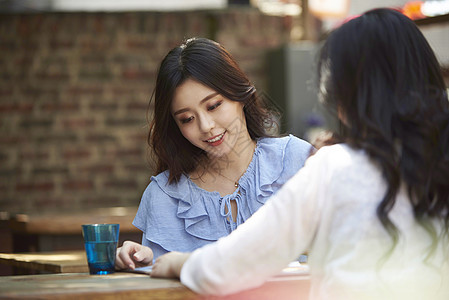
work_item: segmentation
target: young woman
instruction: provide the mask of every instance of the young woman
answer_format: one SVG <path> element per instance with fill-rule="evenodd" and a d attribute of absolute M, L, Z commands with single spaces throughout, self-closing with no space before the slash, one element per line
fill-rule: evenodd
<path fill-rule="evenodd" d="M 256 211 L 292 176 L 302 167 L 313 148 L 310 144 L 291 135 L 280 138 L 270 137 L 269 132 L 274 129 L 273 115 L 256 94 L 256 90 L 231 56 L 219 43 L 203 38 L 194 38 L 170 51 L 162 62 L 158 73 L 154 97 L 154 113 L 148 140 L 156 158 L 158 175 L 154 176 L 144 193 L 133 224 L 144 232 L 141 244 L 126 241 L 118 250 L 116 264 L 118 269 L 147 265 L 156 257 L 169 251 L 192 251 L 227 235 L 246 220 Z"/>
<path fill-rule="evenodd" d="M 319 67 L 321 94 L 323 100 L 338 116 L 341 124 L 340 143 L 321 148 L 292 179 L 285 184 L 260 210 L 229 236 L 192 253 L 169 253 L 157 259 L 152 272 L 153 277 L 179 276 L 184 284 L 198 293 L 213 294 L 230 293 L 257 286 L 278 272 L 303 251 L 308 250 L 312 278 L 311 299 L 449 299 L 449 103 L 446 89 L 437 60 L 425 38 L 413 22 L 397 11 L 378 8 L 344 24 L 329 35 L 321 52 Z"/>

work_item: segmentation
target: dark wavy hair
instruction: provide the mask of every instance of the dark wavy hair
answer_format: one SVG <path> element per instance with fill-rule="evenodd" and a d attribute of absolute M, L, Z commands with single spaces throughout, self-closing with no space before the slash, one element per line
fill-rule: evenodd
<path fill-rule="evenodd" d="M 329 35 L 320 52 L 318 67 L 320 87 L 320 98 L 332 112 L 340 116 L 339 140 L 359 149 L 364 149 L 374 162 L 379 165 L 387 184 L 387 190 L 377 209 L 377 216 L 392 238 L 395 246 L 399 236 L 398 231 L 388 215 L 395 203 L 395 199 L 402 182 L 406 185 L 416 220 L 433 236 L 433 247 L 437 241 L 436 232 L 428 220 L 436 218 L 444 221 L 446 235 L 448 230 L 449 216 L 449 105 L 447 93 L 440 66 L 429 44 L 414 22 L 399 12 L 391 9 L 375 9 L 347 22 L 335 30 Z"/>
<path fill-rule="evenodd" d="M 193 79 L 209 87 L 230 100 L 244 102 L 244 113 L 249 134 L 252 140 L 262 137 L 270 136 L 269 131 L 275 123 L 272 112 L 256 94 L 256 89 L 231 55 L 223 46 L 216 42 L 205 38 L 190 38 L 180 45 L 171 50 L 162 61 L 158 71 L 156 84 L 152 99 L 154 99 L 154 112 L 148 136 L 148 143 L 153 152 L 156 168 L 156 174 L 169 169 L 169 183 L 178 181 L 182 174 L 187 174 L 196 168 L 200 160 L 206 157 L 204 151 L 190 143 L 182 134 L 170 112 L 171 104 L 176 88 L 189 78 Z"/>

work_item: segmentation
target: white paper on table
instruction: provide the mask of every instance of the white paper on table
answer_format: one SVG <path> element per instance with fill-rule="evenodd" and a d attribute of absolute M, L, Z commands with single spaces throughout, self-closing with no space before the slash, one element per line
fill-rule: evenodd
<path fill-rule="evenodd" d="M 277 276 L 281 276 L 300 275 L 310 275 L 309 268 L 310 267 L 306 264 L 303 264 L 297 261 L 292 261 L 294 262 L 289 263 L 287 267 L 283 269 L 282 270 Z"/>
<path fill-rule="evenodd" d="M 152 270 L 153 265 L 148 266 L 142 267 L 141 267 L 133 269 L 129 269 L 125 270 L 125 272 L 129 272 L 136 273 L 146 274 L 150 275 Z"/>

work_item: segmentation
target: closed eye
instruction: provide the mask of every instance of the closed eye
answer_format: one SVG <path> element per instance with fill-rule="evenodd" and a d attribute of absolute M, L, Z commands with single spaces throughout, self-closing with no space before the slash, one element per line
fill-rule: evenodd
<path fill-rule="evenodd" d="M 213 105 L 208 107 L 207 110 L 210 111 L 211 111 L 215 109 L 221 105 L 223 101 L 219 101 Z"/>
<path fill-rule="evenodd" d="M 188 118 L 184 118 L 180 119 L 180 121 L 183 125 L 184 124 L 191 122 L 193 120 L 193 116 L 192 116 Z"/>

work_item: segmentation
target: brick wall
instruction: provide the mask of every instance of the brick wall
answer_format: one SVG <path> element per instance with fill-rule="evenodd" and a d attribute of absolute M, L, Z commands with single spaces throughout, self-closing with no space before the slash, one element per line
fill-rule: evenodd
<path fill-rule="evenodd" d="M 0 19 L 0 211 L 19 212 L 42 211 L 52 209 L 80 209 L 113 206 L 137 206 L 143 191 L 153 173 L 148 164 L 146 138 L 147 131 L 146 110 L 154 84 L 157 66 L 167 51 L 186 37 L 201 36 L 212 38 L 222 43 L 236 58 L 260 91 L 266 89 L 267 77 L 265 55 L 267 51 L 290 40 L 291 20 L 287 18 L 262 15 L 255 9 L 234 10 L 167 13 L 146 12 L 124 13 L 66 13 L 4 14 Z"/>

